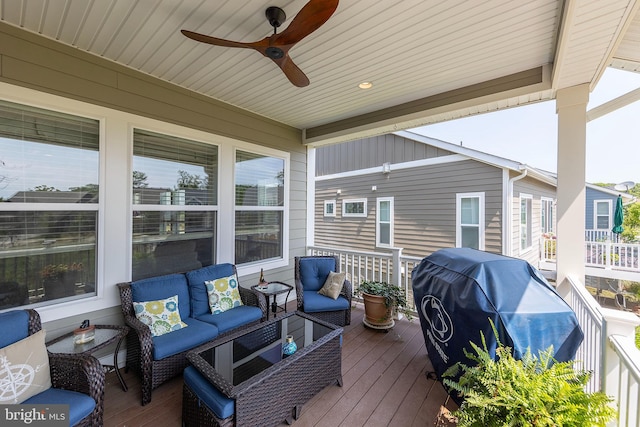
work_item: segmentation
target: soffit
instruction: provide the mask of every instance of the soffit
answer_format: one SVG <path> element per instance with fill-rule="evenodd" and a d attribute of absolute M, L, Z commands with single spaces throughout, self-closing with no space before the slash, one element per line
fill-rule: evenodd
<path fill-rule="evenodd" d="M 557 0 L 533 0 L 524 2 L 508 0 L 475 1 L 397 0 L 343 0 L 327 23 L 295 46 L 290 52 L 292 59 L 307 75 L 312 83 L 306 88 L 293 87 L 272 62 L 254 51 L 205 45 L 186 38 L 178 30 L 187 29 L 221 38 L 242 41 L 257 41 L 273 32 L 263 15 L 267 6 L 280 6 L 288 15 L 282 31 L 307 0 L 184 0 L 180 2 L 164 0 L 55 1 L 49 0 L 0 1 L 0 20 L 188 89 L 300 129 L 318 130 L 340 124 L 339 139 L 358 137 L 358 117 L 363 119 L 367 133 L 395 130 L 554 98 L 556 89 L 596 80 L 611 62 L 637 60 L 637 21 L 631 22 L 637 8 L 635 0 L 582 1 L 565 3 Z M 514 91 L 497 84 L 477 98 L 468 90 L 464 102 L 454 102 L 441 94 L 459 94 L 465 88 L 475 88 L 541 67 L 553 72 L 553 80 Z M 357 88 L 357 83 L 371 80 L 375 87 L 367 92 Z M 444 99 L 436 109 L 421 100 Z M 409 104 L 417 107 L 408 115 L 403 112 Z M 389 112 L 382 126 L 379 112 Z M 319 135 L 318 140 L 330 138 L 331 133 Z M 625 58 L 613 55 L 618 49 Z"/>

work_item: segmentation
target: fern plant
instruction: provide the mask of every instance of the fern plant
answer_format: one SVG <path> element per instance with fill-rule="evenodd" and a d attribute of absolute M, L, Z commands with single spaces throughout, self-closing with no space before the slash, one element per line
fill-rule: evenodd
<path fill-rule="evenodd" d="M 573 362 L 556 362 L 553 358 L 553 347 L 540 351 L 537 357 L 528 351 L 520 361 L 513 357 L 511 349 L 498 342 L 495 361 L 487 349 L 485 337 L 481 332 L 482 347 L 472 343 L 473 352 L 465 351 L 465 355 L 476 364 L 466 365 L 459 362 L 448 369 L 443 375 L 443 383 L 457 392 L 465 400 L 454 414 L 457 418 L 459 427 L 513 426 L 572 427 L 605 426 L 616 414 L 609 397 L 602 392 L 590 393 L 585 392 L 585 386 L 589 381 L 590 373 L 583 370 L 576 370 Z M 451 379 L 461 373 L 458 380 Z"/>

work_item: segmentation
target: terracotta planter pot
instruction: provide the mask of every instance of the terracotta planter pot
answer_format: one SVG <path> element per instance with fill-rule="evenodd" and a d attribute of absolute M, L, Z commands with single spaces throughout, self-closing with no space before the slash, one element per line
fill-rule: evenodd
<path fill-rule="evenodd" d="M 377 329 L 387 329 L 392 328 L 395 324 L 391 308 L 386 308 L 384 297 L 380 296 L 363 293 L 362 295 L 365 309 L 365 315 L 363 322 L 366 326 Z"/>

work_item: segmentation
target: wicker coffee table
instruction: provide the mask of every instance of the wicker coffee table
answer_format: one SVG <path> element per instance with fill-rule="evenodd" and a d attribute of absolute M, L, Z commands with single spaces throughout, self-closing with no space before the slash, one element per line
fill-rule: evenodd
<path fill-rule="evenodd" d="M 235 400 L 235 426 L 276 425 L 284 421 L 290 423 L 299 416 L 303 404 L 325 387 L 331 384 L 342 386 L 341 363 L 341 340 L 342 328 L 325 322 L 301 312 L 295 312 L 254 326 L 203 345 L 188 353 L 187 358 L 213 385 L 225 395 Z M 282 348 L 286 335 L 292 335 L 298 348 L 291 356 L 283 356 Z M 188 425 L 198 424 L 192 420 L 183 420 Z"/>

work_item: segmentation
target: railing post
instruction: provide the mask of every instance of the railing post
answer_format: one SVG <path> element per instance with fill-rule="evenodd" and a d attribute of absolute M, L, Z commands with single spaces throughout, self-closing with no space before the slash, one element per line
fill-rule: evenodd
<path fill-rule="evenodd" d="M 611 240 L 607 237 L 605 244 L 605 269 L 611 269 L 611 253 L 612 247 Z"/>
<path fill-rule="evenodd" d="M 616 310 L 604 308 L 602 310 L 604 318 L 603 327 L 603 344 L 602 348 L 603 360 L 603 367 L 601 387 L 603 392 L 612 397 L 617 404 L 620 404 L 622 396 L 619 395 L 628 391 L 620 387 L 620 376 L 621 362 L 619 357 L 610 342 L 610 337 L 615 334 L 620 339 L 631 342 L 631 347 L 634 347 L 635 333 L 636 326 L 640 325 L 640 318 L 630 312 Z"/>
<path fill-rule="evenodd" d="M 401 263 L 400 258 L 402 254 L 402 248 L 392 248 L 392 278 L 391 283 L 399 287 L 402 287 L 402 270 L 401 272 L 402 267 Z"/>

